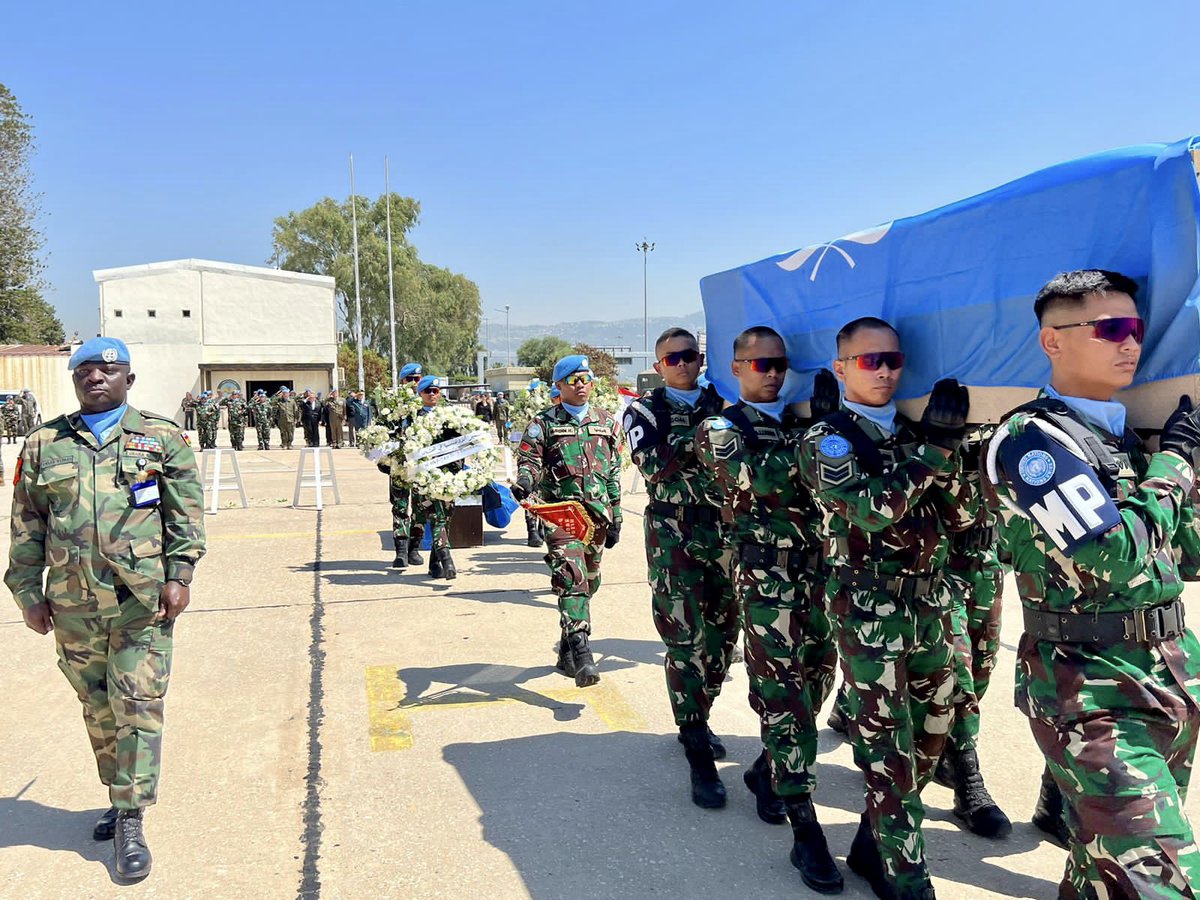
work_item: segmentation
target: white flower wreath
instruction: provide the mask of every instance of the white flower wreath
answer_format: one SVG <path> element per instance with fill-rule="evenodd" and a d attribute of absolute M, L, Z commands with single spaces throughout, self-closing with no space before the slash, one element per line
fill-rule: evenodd
<path fill-rule="evenodd" d="M 372 392 L 376 413 L 374 422 L 394 431 L 408 419 L 415 415 L 422 405 L 421 399 L 411 384 L 403 384 L 395 388 L 376 387 Z"/>
<path fill-rule="evenodd" d="M 414 417 L 404 432 L 399 455 L 406 461 L 403 466 L 392 463 L 392 477 L 410 484 L 417 491 L 428 498 L 450 501 L 478 492 L 493 479 L 495 466 L 500 460 L 500 451 L 494 440 L 493 428 L 463 407 L 441 404 L 428 414 Z M 457 435 L 460 443 L 449 452 L 430 454 L 423 451 L 447 440 L 444 436 L 447 432 Z M 448 464 L 462 463 L 456 472 Z"/>

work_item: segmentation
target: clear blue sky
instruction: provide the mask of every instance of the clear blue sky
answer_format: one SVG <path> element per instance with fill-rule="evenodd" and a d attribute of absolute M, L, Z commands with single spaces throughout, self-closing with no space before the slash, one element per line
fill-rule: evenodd
<path fill-rule="evenodd" d="M 1173 140 L 1200 131 L 1200 83 L 1194 68 L 1195 2 L 824 3 L 776 2 L 392 2 L 2 4 L 0 75 L 34 120 L 39 148 L 32 165 L 44 201 L 51 296 L 68 331 L 95 332 L 98 293 L 91 270 L 188 256 L 262 265 L 269 255 L 272 218 L 327 196 L 348 196 L 347 153 L 355 153 L 360 194 L 383 192 L 383 155 L 390 155 L 393 189 L 420 199 L 424 215 L 413 237 L 424 259 L 466 274 L 481 286 L 486 314 L 511 303 L 513 324 L 642 315 L 642 261 L 634 242 L 652 239 L 649 286 L 651 314 L 685 313 L 700 308 L 698 279 L 707 274 L 943 204 L 1059 161 L 1124 144 Z"/>

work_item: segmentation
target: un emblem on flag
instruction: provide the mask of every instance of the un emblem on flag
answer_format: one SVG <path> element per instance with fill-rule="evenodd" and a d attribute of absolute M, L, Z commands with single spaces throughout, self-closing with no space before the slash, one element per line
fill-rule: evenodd
<path fill-rule="evenodd" d="M 1048 482 L 1054 475 L 1056 467 L 1054 459 L 1048 452 L 1041 450 L 1031 450 L 1022 456 L 1018 465 L 1018 472 L 1023 481 L 1032 486 L 1040 486 Z"/>

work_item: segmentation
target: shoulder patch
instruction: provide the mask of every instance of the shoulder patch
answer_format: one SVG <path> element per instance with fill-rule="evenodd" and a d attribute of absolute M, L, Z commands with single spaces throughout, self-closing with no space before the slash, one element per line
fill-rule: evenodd
<path fill-rule="evenodd" d="M 731 429 L 733 426 L 732 422 L 723 417 L 713 417 L 708 420 L 708 426 L 709 430 L 716 431 Z"/>
<path fill-rule="evenodd" d="M 821 440 L 818 449 L 821 454 L 832 459 L 840 459 L 849 455 L 851 451 L 851 445 L 849 441 L 840 435 L 833 434 L 825 437 Z"/>
<path fill-rule="evenodd" d="M 536 422 L 532 422 L 527 428 L 526 433 L 528 437 L 535 439 L 539 438 L 542 434 L 542 426 Z"/>

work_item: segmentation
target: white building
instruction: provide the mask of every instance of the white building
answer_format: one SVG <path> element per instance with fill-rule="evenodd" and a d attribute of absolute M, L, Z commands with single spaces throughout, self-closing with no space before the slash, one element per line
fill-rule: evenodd
<path fill-rule="evenodd" d="M 186 391 L 239 389 L 246 395 L 261 387 L 273 395 L 282 384 L 292 389 L 326 392 L 337 386 L 336 308 L 333 277 L 203 260 L 185 259 L 93 271 L 100 290 L 100 334 L 123 339 L 129 346 L 136 382 L 129 398 L 134 406 L 181 419 L 180 401 Z"/>

